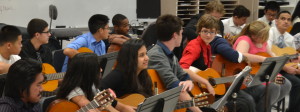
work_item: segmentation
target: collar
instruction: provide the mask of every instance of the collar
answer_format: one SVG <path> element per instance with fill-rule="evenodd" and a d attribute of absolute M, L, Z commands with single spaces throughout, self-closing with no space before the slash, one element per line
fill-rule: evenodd
<path fill-rule="evenodd" d="M 30 51 L 30 49 L 36 52 L 43 52 L 43 46 L 42 44 L 38 50 L 35 50 L 35 49 L 32 43 L 31 44 L 31 39 L 27 40 L 28 43 L 27 44 L 29 48 Z"/>
<path fill-rule="evenodd" d="M 266 18 L 265 14 L 262 18 L 263 20 L 267 22 L 267 25 L 270 21 Z M 272 22 L 272 24 L 273 24 L 273 23 Z"/>
<path fill-rule="evenodd" d="M 233 27 L 244 28 L 242 27 L 246 25 L 244 24 L 240 26 L 236 26 L 233 21 L 233 17 L 229 18 L 229 26 L 231 27 Z"/>
<path fill-rule="evenodd" d="M 157 45 L 159 45 L 163 50 L 167 56 L 173 56 L 174 55 L 173 52 L 168 49 L 167 46 L 162 43 L 163 42 L 157 41 Z"/>

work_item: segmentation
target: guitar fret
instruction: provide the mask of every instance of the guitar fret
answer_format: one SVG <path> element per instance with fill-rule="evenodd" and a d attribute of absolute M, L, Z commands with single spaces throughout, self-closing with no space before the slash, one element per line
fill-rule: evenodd
<path fill-rule="evenodd" d="M 92 100 L 90 104 L 95 108 L 99 107 L 98 103 L 96 102 L 98 101 L 93 100 L 93 102 Z"/>

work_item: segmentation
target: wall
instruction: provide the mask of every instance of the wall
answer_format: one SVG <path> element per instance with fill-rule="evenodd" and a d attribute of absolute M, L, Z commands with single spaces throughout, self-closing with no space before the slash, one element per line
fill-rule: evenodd
<path fill-rule="evenodd" d="M 49 11 L 49 5 L 52 4 L 56 5 L 58 11 L 58 15 L 57 20 L 53 20 L 52 26 L 61 25 L 65 25 L 68 27 L 87 27 L 87 23 L 89 18 L 94 14 L 104 14 L 108 16 L 112 20 L 113 15 L 119 13 L 123 14 L 128 17 L 129 21 L 136 20 L 136 0 L 0 0 L 0 23 L 4 23 L 26 27 L 29 21 L 33 18 L 40 18 L 45 20 L 49 23 L 50 22 Z M 111 20 L 109 24 L 111 25 Z"/>

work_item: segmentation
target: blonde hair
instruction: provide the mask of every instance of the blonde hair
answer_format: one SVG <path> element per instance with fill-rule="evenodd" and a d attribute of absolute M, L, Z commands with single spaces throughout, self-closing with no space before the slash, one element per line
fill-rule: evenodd
<path fill-rule="evenodd" d="M 219 29 L 219 21 L 214 17 L 208 14 L 204 14 L 198 21 L 196 28 L 197 28 L 196 32 L 198 33 L 200 32 L 202 28 L 213 29 L 215 28 L 218 33 Z"/>
<path fill-rule="evenodd" d="M 207 13 L 208 14 L 213 12 L 214 11 L 215 11 L 223 15 L 225 14 L 224 5 L 218 0 L 214 0 L 210 1 L 207 5 L 206 3 L 205 9 L 205 13 Z"/>
<path fill-rule="evenodd" d="M 249 36 L 252 40 L 252 36 L 255 36 L 262 39 L 263 42 L 266 42 L 268 40 L 269 36 L 269 32 L 270 28 L 269 25 L 266 24 L 266 23 L 259 21 L 256 21 L 252 22 L 244 27 L 240 33 L 240 34 L 236 36 L 239 37 L 245 35 Z"/>

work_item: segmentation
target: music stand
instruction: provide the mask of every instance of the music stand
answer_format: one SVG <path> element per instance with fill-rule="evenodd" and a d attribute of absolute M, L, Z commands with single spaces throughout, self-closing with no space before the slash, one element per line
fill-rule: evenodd
<path fill-rule="evenodd" d="M 137 112 L 173 112 L 175 108 L 179 98 L 180 92 L 183 87 L 184 86 L 178 86 L 178 87 L 168 90 L 158 95 L 153 96 L 146 99 L 145 99 L 143 103 L 138 105 Z"/>
<path fill-rule="evenodd" d="M 231 97 L 233 93 L 237 93 L 239 91 L 245 77 L 246 76 L 249 74 L 252 68 L 250 66 L 246 66 L 236 77 L 229 88 L 224 96 L 220 99 L 211 105 L 211 109 L 212 108 L 216 110 L 220 108 L 225 105 L 230 98 L 230 95 Z"/>
<path fill-rule="evenodd" d="M 98 56 L 98 58 L 102 58 L 100 59 L 107 61 L 103 63 L 101 67 L 104 71 L 103 70 L 103 74 L 102 78 L 104 78 L 107 74 L 111 72 L 114 65 L 115 65 L 116 59 L 118 55 L 118 52 L 110 52 L 112 53 L 108 53 L 104 55 Z"/>
<path fill-rule="evenodd" d="M 248 87 L 249 87 L 253 86 L 258 85 L 265 81 L 266 74 L 267 75 L 269 75 L 269 81 L 273 81 L 278 73 L 282 70 L 282 68 L 288 60 L 289 58 L 285 56 L 280 56 L 282 57 L 272 57 L 268 58 L 263 62 L 262 63 L 262 64 L 259 70 L 256 75 L 255 75 L 253 79 L 248 85 Z"/>

